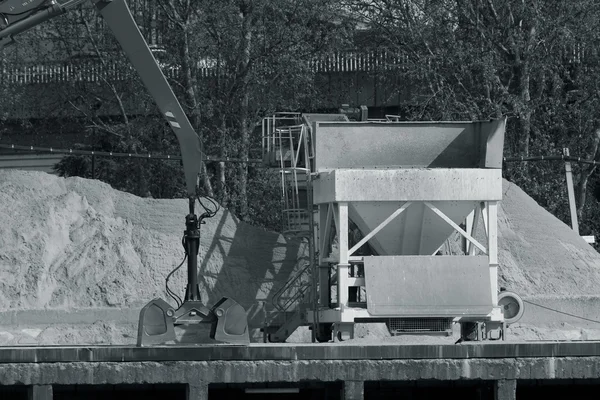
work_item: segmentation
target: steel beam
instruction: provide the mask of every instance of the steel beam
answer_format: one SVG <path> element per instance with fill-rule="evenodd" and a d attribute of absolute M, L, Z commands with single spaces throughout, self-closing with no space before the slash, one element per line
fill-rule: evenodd
<path fill-rule="evenodd" d="M 406 202 L 398 209 L 382 222 L 370 232 L 365 236 L 354 246 L 348 251 L 348 254 L 351 255 L 362 246 L 366 243 L 372 238 L 395 218 L 407 209 L 412 203 L 410 202 Z"/>
<path fill-rule="evenodd" d="M 319 178 L 314 181 L 314 203 L 319 204 L 335 202 L 397 201 L 473 201 L 502 200 L 502 182 L 501 169 L 471 169 L 467 168 L 455 169 L 444 168 L 426 169 L 419 168 L 409 169 L 366 169 L 339 169 L 329 172 L 320 173 Z"/>
<path fill-rule="evenodd" d="M 349 246 L 348 234 L 349 230 L 348 207 L 348 203 L 338 203 L 338 219 L 339 229 L 337 232 L 338 236 L 339 254 L 339 262 L 337 266 L 337 289 L 338 303 L 343 313 L 343 307 L 346 307 L 348 302 L 348 288 L 349 254 L 348 246 Z"/>
<path fill-rule="evenodd" d="M 470 242 L 478 248 L 484 253 L 487 254 L 488 250 L 474 238 L 461 228 L 449 218 L 435 206 L 429 202 L 425 202 L 425 205 L 452 227 Z"/>
<path fill-rule="evenodd" d="M 498 248 L 497 239 L 498 235 L 497 224 L 497 202 L 490 201 L 487 205 L 488 223 L 488 246 L 489 268 L 491 287 L 492 300 L 494 305 L 498 305 Z"/>

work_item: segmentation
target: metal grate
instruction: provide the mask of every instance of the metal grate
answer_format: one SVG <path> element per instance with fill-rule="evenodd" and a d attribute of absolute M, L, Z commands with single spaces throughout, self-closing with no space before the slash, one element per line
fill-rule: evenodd
<path fill-rule="evenodd" d="M 430 332 L 431 333 L 449 332 L 452 328 L 452 318 L 389 318 L 387 322 L 387 326 L 391 334 L 394 335 L 405 333 Z"/>

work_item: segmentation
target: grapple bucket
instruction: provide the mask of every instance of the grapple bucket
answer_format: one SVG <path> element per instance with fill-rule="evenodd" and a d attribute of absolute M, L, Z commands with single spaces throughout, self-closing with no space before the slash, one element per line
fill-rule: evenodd
<path fill-rule="evenodd" d="M 247 318 L 244 308 L 232 299 L 223 297 L 212 309 L 213 314 L 217 317 L 216 321 L 212 324 L 210 338 L 218 342 L 231 343 L 238 343 L 240 344 L 249 343 L 249 336 Z"/>
<path fill-rule="evenodd" d="M 138 328 L 138 333 L 137 346 L 146 346 L 154 344 L 163 344 L 175 341 L 175 335 L 173 322 L 172 318 L 174 314 L 173 308 L 164 300 L 159 298 L 151 300 L 140 312 Z"/>
<path fill-rule="evenodd" d="M 216 342 L 238 344 L 249 344 L 249 334 L 246 314 L 244 308 L 233 300 L 224 297 L 210 310 L 197 301 L 186 301 L 176 310 L 162 299 L 154 299 L 141 309 L 139 321 L 137 345 L 141 347 L 169 344 L 194 344 Z M 196 342 L 184 339 L 177 334 L 175 327 L 179 326 L 183 327 L 198 326 L 202 324 L 210 326 L 209 338 L 200 338 Z"/>

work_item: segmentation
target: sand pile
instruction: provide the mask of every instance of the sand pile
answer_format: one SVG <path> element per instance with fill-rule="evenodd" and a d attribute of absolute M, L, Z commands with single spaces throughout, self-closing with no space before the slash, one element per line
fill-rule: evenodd
<path fill-rule="evenodd" d="M 557 295 L 562 296 L 600 295 L 600 254 L 569 227 L 541 207 L 519 187 L 504 180 L 503 187 L 503 199 L 500 204 L 498 216 L 499 244 L 499 284 L 525 297 L 530 296 Z"/>
<path fill-rule="evenodd" d="M 0 171 L 0 312 L 37 309 L 64 310 L 107 308 L 138 308 L 153 298 L 160 297 L 175 305 L 165 292 L 164 284 L 166 275 L 183 260 L 184 252 L 181 243 L 188 201 L 146 199 L 120 192 L 101 182 L 77 178 L 65 179 L 39 172 L 15 171 Z M 232 297 L 247 309 L 252 324 L 262 326 L 264 319 L 260 304 L 270 298 L 271 293 L 287 281 L 297 265 L 297 261 L 306 251 L 305 244 L 298 241 L 287 241 L 280 235 L 239 222 L 227 210 L 221 210 L 214 218 L 208 219 L 202 229 L 199 283 L 203 301 L 213 305 L 223 296 Z M 185 264 L 170 282 L 170 286 L 182 297 L 185 286 L 186 271 Z"/>
<path fill-rule="evenodd" d="M 160 297 L 175 305 L 164 290 L 164 279 L 171 270 L 182 261 L 184 253 L 181 243 L 188 201 L 145 199 L 117 191 L 100 182 L 78 178 L 65 179 L 39 172 L 0 171 L 0 344 L 30 343 L 51 344 L 72 343 L 131 343 L 135 342 L 136 316 L 140 307 L 152 298 Z M 499 211 L 499 232 L 500 284 L 524 296 L 598 296 L 600 285 L 600 255 L 567 226 L 547 212 L 515 185 L 504 181 L 504 198 Z M 199 282 L 203 299 L 209 306 L 224 296 L 232 297 L 247 309 L 251 326 L 258 327 L 264 323 L 263 303 L 298 270 L 298 261 L 306 255 L 306 243 L 289 241 L 280 235 L 239 222 L 225 209 L 202 226 Z M 173 278 L 170 286 L 183 296 L 186 273 L 184 266 Z M 39 326 L 18 325 L 31 310 L 43 310 L 43 314 L 38 314 Z M 62 322 L 66 315 L 89 315 L 86 328 L 74 327 L 77 321 Z M 358 335 L 364 337 L 385 336 L 376 329 L 368 329 Z M 129 315 L 110 320 L 111 310 L 129 310 Z"/>

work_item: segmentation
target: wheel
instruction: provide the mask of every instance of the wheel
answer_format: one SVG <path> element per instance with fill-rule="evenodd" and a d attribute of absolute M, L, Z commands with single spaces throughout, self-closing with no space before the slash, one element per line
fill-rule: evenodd
<path fill-rule="evenodd" d="M 336 342 L 341 342 L 352 339 L 354 336 L 354 327 L 353 323 L 334 323 L 334 334 Z"/>
<path fill-rule="evenodd" d="M 504 291 L 499 294 L 498 299 L 498 304 L 502 309 L 504 315 L 505 323 L 510 324 L 517 322 L 522 316 L 524 312 L 524 307 L 522 299 L 515 292 Z"/>
<path fill-rule="evenodd" d="M 317 331 L 316 338 L 317 341 L 321 343 L 325 343 L 331 341 L 332 339 L 332 334 L 333 328 L 331 324 L 319 324 Z"/>

